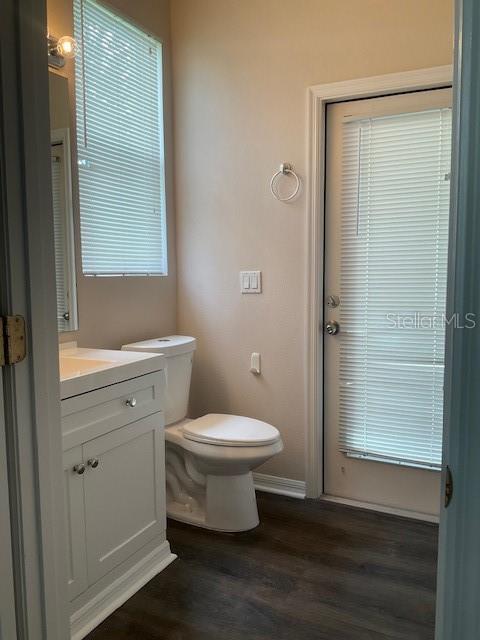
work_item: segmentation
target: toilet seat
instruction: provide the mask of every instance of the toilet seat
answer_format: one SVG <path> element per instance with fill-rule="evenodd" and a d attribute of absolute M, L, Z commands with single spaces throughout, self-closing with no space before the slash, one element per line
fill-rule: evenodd
<path fill-rule="evenodd" d="M 280 440 L 280 434 L 276 428 L 262 421 L 241 416 L 222 414 L 208 414 L 195 420 L 190 421 L 183 425 L 182 430 L 183 435 L 186 439 L 205 444 L 233 447 L 248 447 L 263 446 L 273 444 Z"/>

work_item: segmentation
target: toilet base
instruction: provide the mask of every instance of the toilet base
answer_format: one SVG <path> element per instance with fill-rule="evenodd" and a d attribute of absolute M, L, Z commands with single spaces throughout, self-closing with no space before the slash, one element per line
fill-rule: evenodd
<path fill-rule="evenodd" d="M 259 524 L 259 520 L 252 471 L 273 456 L 282 451 L 284 445 L 279 437 L 275 442 L 265 445 L 243 446 L 214 445 L 190 440 L 183 436 L 183 421 L 165 428 L 166 493 L 167 515 L 171 518 L 197 526 L 219 531 L 230 532 L 246 531 L 254 528 Z"/>
<path fill-rule="evenodd" d="M 229 532 L 237 532 L 250 530 L 258 526 L 259 520 L 252 472 L 243 474 L 226 476 L 212 475 L 205 476 L 205 485 L 201 486 L 189 487 L 194 490 L 187 493 L 183 485 L 181 493 L 174 496 L 167 478 L 167 517 L 196 526 L 218 531 Z"/>

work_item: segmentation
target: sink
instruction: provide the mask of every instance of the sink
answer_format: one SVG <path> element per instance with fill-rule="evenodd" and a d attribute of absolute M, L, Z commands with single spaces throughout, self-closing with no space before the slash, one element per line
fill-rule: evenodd
<path fill-rule="evenodd" d="M 61 380 L 86 374 L 92 372 L 100 370 L 113 365 L 116 361 L 101 359 L 95 359 L 71 356 L 60 356 L 59 360 L 60 370 L 60 376 Z"/>
<path fill-rule="evenodd" d="M 64 399 L 144 375 L 165 369 L 165 355 L 115 350 L 78 348 L 75 343 L 67 343 L 60 346 L 59 357 L 60 385 L 60 397 Z"/>

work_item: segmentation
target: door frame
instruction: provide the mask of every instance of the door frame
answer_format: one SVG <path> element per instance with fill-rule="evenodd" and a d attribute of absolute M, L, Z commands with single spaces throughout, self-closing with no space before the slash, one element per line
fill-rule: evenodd
<path fill-rule="evenodd" d="M 323 436 L 324 432 L 323 415 L 323 326 L 324 268 L 325 166 L 326 108 L 329 103 L 453 86 L 453 65 L 441 66 L 311 86 L 307 89 L 308 137 L 307 180 L 307 262 L 306 266 L 307 278 L 307 372 L 306 408 L 307 420 L 306 449 L 306 497 L 317 498 L 323 495 Z"/>
<path fill-rule="evenodd" d="M 23 362 L 3 368 L 7 468 L 9 488 L 9 505 L 17 635 L 18 640 L 64 640 L 70 636 L 66 592 L 66 566 L 58 359 L 58 345 L 51 181 L 48 76 L 45 0 L 2 0 L 0 9 L 0 314 L 19 314 L 25 317 L 27 356 Z"/>

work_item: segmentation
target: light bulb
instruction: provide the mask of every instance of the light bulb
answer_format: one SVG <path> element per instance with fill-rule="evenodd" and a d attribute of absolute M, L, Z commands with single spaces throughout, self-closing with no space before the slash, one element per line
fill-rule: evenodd
<path fill-rule="evenodd" d="M 58 53 L 65 58 L 72 58 L 76 55 L 78 48 L 77 42 L 74 37 L 68 36 L 63 36 L 58 40 L 57 47 Z"/>

